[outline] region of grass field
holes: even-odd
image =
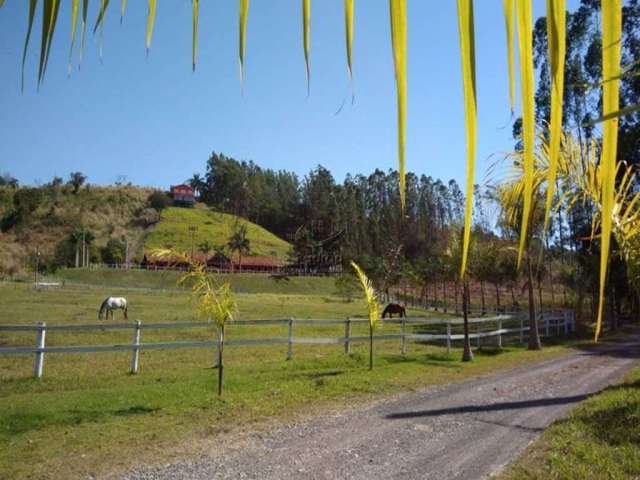
[[[410,344],[406,357],[399,355],[399,341],[376,342],[375,369],[368,372],[366,344],[354,344],[352,355],[345,355],[341,346],[294,346],[294,360],[286,361],[286,346],[229,347],[225,352],[225,394],[220,398],[215,393],[214,351],[204,349],[141,352],[139,375],[128,375],[130,353],[46,354],[44,378],[37,380],[31,378],[32,356],[0,357],[0,478],[69,478],[116,471],[138,462],[166,461],[180,452],[203,445],[213,449],[223,433],[269,421],[290,419],[334,406],[353,404],[375,396],[449,382],[566,354],[572,347],[560,345],[547,347],[541,352],[530,352],[519,346],[509,346],[499,352],[493,349],[479,351],[473,364],[462,364],[458,348],[449,355],[438,345]],[[365,313],[360,302],[346,302],[332,294],[334,285],[325,279],[303,279],[287,285],[294,293],[275,293],[270,283],[243,276],[235,280],[246,289],[238,297],[241,318],[341,318]],[[68,283],[63,289],[35,292],[26,284],[0,283],[0,324],[32,323],[45,320],[48,324],[96,323],[96,309],[107,292],[84,279],[84,285]],[[127,289],[126,285],[158,281],[150,272],[118,273],[122,275],[148,274],[125,281],[120,277],[98,276],[96,284],[116,282],[120,287],[111,287],[107,294],[126,295],[131,303],[130,318],[161,323],[192,318],[187,292]],[[131,331],[85,333],[49,332],[46,345],[131,343]],[[213,329],[143,331],[142,342],[213,339]],[[228,338],[286,336],[286,326],[229,326]],[[342,336],[342,325],[299,327],[293,334],[304,336]],[[0,333],[0,345],[34,345],[34,333]],[[398,326],[385,324],[381,333],[396,333]],[[366,334],[364,324],[353,328],[353,335]]]
[[[620,384],[610,387],[576,407],[568,418],[557,422],[544,432],[540,439],[533,444],[518,461],[501,476],[500,480],[541,479],[623,479],[640,478],[640,368],[634,368]]]
[[[202,243],[206,241],[213,245],[226,246],[235,226],[238,221],[247,226],[247,237],[250,241],[251,255],[272,256],[285,261],[290,247],[288,243],[267,230],[253,223],[235,216],[210,210],[205,208],[185,208],[171,207],[162,211],[160,221],[147,236],[144,249],[163,248],[170,246],[181,251],[189,252],[192,246],[191,233],[188,226],[194,225],[198,227],[194,234],[194,245],[196,249]]]
[[[161,289],[176,290],[176,281],[180,274],[174,271],[156,271],[134,270],[127,271],[114,269],[86,270],[80,269],[64,269],[59,271],[50,280],[62,280],[68,283],[86,286],[102,287],[108,290],[114,287],[121,287],[129,289]],[[291,277],[287,280],[277,280],[266,274],[219,274],[218,279],[222,282],[229,282],[236,293],[256,293],[326,295],[331,296],[336,294],[335,277]]]

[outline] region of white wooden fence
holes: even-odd
[[[36,325],[0,325],[0,332],[36,332],[35,346],[16,346],[0,348],[0,355],[34,355],[33,377],[40,378],[43,374],[45,353],[86,353],[132,351],[130,373],[135,374],[139,369],[139,351],[145,350],[196,348],[219,348],[219,340],[203,340],[151,343],[141,343],[142,330],[212,328],[216,324],[209,322],[180,322],[144,324],[139,320],[132,323],[109,324],[61,325],[47,325],[43,322]],[[351,334],[352,323],[367,323],[367,319],[355,318],[325,320],[288,318],[263,320],[240,320],[232,322],[232,326],[245,326],[288,325],[288,337],[225,339],[225,346],[278,345],[287,345],[287,360],[293,359],[293,344],[343,345],[345,354],[350,354],[352,343],[369,341],[369,336],[355,336]],[[455,317],[441,318],[419,317],[415,318],[387,319],[385,323],[400,324],[400,333],[374,334],[374,341],[391,340],[400,340],[400,350],[402,355],[406,354],[407,341],[445,341],[447,351],[450,352],[452,342],[464,340],[464,333],[452,333],[452,327],[463,325],[463,320]],[[522,343],[524,333],[530,329],[523,316],[501,315],[492,317],[469,318],[470,329],[469,337],[481,347],[481,339],[495,337],[497,346],[502,348],[502,336],[509,334],[519,334]],[[46,346],[47,332],[81,332],[94,331],[101,332],[114,330],[132,330],[132,342],[128,344],[94,345],[90,346]],[[543,313],[538,320],[542,336],[548,337],[553,335],[568,334],[575,331],[575,320],[572,310],[556,310]],[[294,336],[294,325],[344,325],[344,337],[308,337]],[[407,326],[420,326],[445,325],[445,333],[407,333]],[[483,332],[482,326],[487,323],[496,324],[497,329]],[[503,324],[508,322],[520,325],[503,329]]]

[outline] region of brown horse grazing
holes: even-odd
[[[393,314],[398,314],[400,318],[401,317],[406,317],[406,311],[404,307],[398,304],[394,303],[391,303],[387,305],[387,307],[383,310],[382,317],[382,318],[386,318],[387,315],[389,315],[389,318],[393,318]]]

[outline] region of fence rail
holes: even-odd
[[[206,328],[216,328],[213,322],[201,322],[144,323],[136,321],[132,323],[63,325],[47,325],[43,322],[36,325],[0,325],[0,332],[36,332],[35,346],[12,346],[0,348],[0,355],[17,355],[34,354],[34,377],[39,378],[43,375],[45,353],[90,353],[132,351],[130,374],[139,372],[139,351],[146,350],[201,348],[220,348],[219,340],[201,340],[147,343],[141,343],[142,330]],[[246,320],[233,321],[233,326],[278,325],[288,326],[288,335],[284,337],[226,339],[226,346],[287,345],[287,360],[293,358],[293,345],[343,345],[346,354],[350,353],[352,343],[369,341],[369,336],[351,335],[352,324],[366,324],[369,320],[361,318],[331,319],[288,319]],[[384,322],[401,325],[401,333],[379,334],[373,336],[374,341],[400,340],[401,354],[406,355],[407,341],[445,341],[448,353],[451,348],[451,342],[463,340],[465,335],[452,332],[452,327],[462,325],[464,320],[457,318],[439,318],[416,317],[412,318],[389,319]],[[46,346],[47,332],[115,331],[113,330],[130,330],[133,334],[131,343],[106,345],[80,346]],[[529,326],[524,324],[524,318],[511,315],[499,315],[491,317],[470,318],[468,323],[476,327],[474,332],[469,331],[469,338],[481,345],[481,339],[496,337],[498,346],[502,347],[502,336],[519,332],[522,343],[524,332],[529,331]],[[555,310],[542,313],[539,317],[539,327],[543,336],[567,334],[575,331],[575,318],[572,310]],[[344,337],[306,337],[294,335],[294,325],[344,325]],[[406,326],[426,326],[443,325],[446,333],[407,333]],[[519,327],[503,328],[505,322],[519,321]],[[490,323],[498,328],[482,332],[481,325]]]

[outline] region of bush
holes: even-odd
[[[110,264],[121,264],[125,262],[125,255],[126,249],[125,245],[122,241],[112,238],[107,242],[106,246],[102,248],[101,254],[103,262]]]
[[[139,212],[134,221],[135,224],[145,228],[155,224],[159,221],[159,215],[158,211],[154,208],[146,208]]]
[[[21,188],[15,192],[13,199],[15,209],[22,215],[29,214],[36,210],[40,204],[43,196],[40,188]]]
[[[168,207],[172,204],[172,200],[170,196],[166,193],[159,190],[154,190],[156,191],[152,192],[148,198],[148,203],[150,207],[158,211],[160,211]]]

